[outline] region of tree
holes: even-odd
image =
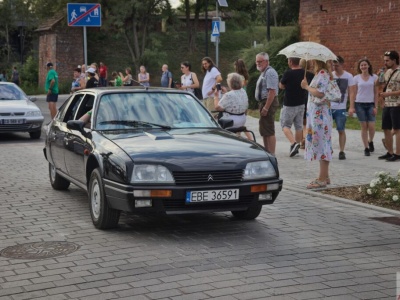
[[[103,0],[102,8],[104,13],[104,29],[110,33],[114,33],[122,36],[125,40],[130,53],[132,62],[137,70],[139,65],[143,63],[145,53],[148,42],[149,32],[155,29],[156,24],[161,21],[162,13],[170,8],[170,3],[166,0],[148,0],[144,1],[136,0],[125,1],[115,0]]]

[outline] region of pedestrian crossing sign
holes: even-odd
[[[212,36],[220,36],[220,21],[212,21]]]

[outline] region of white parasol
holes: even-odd
[[[329,60],[336,60],[337,56],[327,47],[318,43],[312,42],[298,42],[293,44],[292,44],[281,50],[278,54],[285,55],[287,58],[291,57],[302,58],[306,60],[319,60],[325,62]]]

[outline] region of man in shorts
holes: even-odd
[[[332,116],[335,121],[337,130],[339,135],[339,146],[340,150],[339,155],[339,160],[343,160],[346,159],[344,150],[346,141],[346,137],[345,128],[347,117],[347,103],[349,95],[351,99],[355,99],[355,84],[353,76],[349,72],[345,71],[343,67],[344,61],[343,57],[337,55],[337,60],[334,61],[333,64],[334,71],[332,72],[334,80],[336,80],[341,91],[342,97],[341,102],[331,102]]]
[[[259,127],[260,135],[262,136],[265,150],[275,155],[276,141],[274,121],[275,121],[275,112],[279,106],[279,102],[277,97],[279,88],[278,85],[279,81],[277,72],[269,64],[269,54],[262,52],[256,55],[256,62],[257,70],[261,72],[256,85],[255,98],[259,103],[260,118],[259,123]]]
[[[283,101],[283,107],[281,111],[280,120],[282,129],[291,146],[290,147],[289,156],[292,157],[298,154],[303,134],[303,118],[308,95],[307,91],[301,88],[301,82],[304,78],[305,72],[299,64],[301,58],[288,58],[288,65],[290,69],[284,73],[280,82],[279,83],[279,88],[285,90]],[[312,78],[308,75],[314,76],[310,73],[306,73],[307,81],[311,82]],[[291,130],[292,125],[294,125],[295,130],[295,134],[294,136]]]
[[[49,61],[46,66],[48,71],[45,83],[45,91],[47,94],[46,101],[48,102],[48,106],[50,111],[50,114],[52,119],[56,116],[57,112],[56,102],[58,101],[59,88],[58,87],[58,76],[57,72],[53,69],[53,64]]]
[[[387,69],[385,76],[385,82],[386,84],[383,90],[379,95],[379,96],[384,98],[384,107],[382,113],[382,128],[384,132],[385,142],[387,149],[387,153],[377,158],[380,159],[384,159],[391,162],[400,160],[400,137],[399,133],[400,125],[400,78],[399,55],[397,51],[387,51],[384,55],[384,62]],[[396,146],[396,153],[394,152],[393,141],[393,135],[395,136]]]

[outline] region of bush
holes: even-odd
[[[360,187],[359,192],[374,198],[384,199],[396,202],[400,204],[400,170],[396,176],[392,176],[387,172],[382,171],[375,173],[375,178],[370,182],[369,186]]]

